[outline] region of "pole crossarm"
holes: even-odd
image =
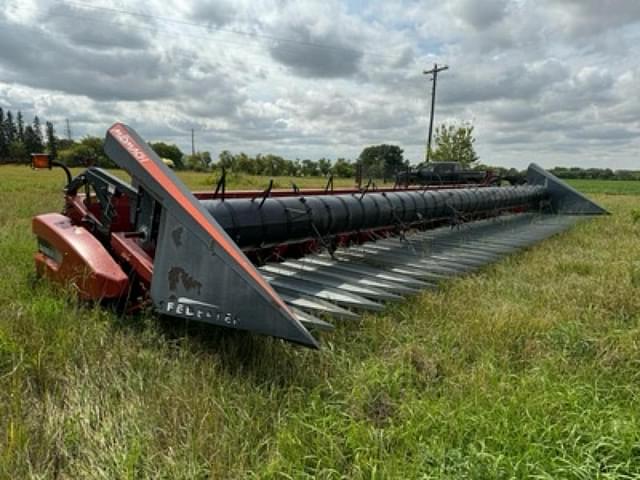
[[[436,74],[442,71],[450,69],[449,68],[447,65],[439,66],[436,64],[434,64],[434,68],[430,70],[427,70],[423,71],[423,74]]]

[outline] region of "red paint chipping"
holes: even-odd
[[[125,233],[113,233],[111,236],[111,246],[115,254],[120,258],[133,267],[135,271],[146,284],[147,286],[150,285],[153,273],[153,260],[142,248],[134,238],[127,238]]]

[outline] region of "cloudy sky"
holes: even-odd
[[[33,116],[34,112],[56,124],[58,132],[64,134],[64,119],[70,120],[73,136],[102,135],[114,121],[125,121],[149,140],[166,140],[190,151],[190,130],[195,128],[196,148],[217,154],[222,150],[277,153],[290,158],[356,157],[364,146],[383,142],[399,144],[413,163],[423,159],[431,84],[422,71],[437,62],[451,66],[439,76],[436,122],[472,122],[476,127],[477,149],[483,163],[521,167],[533,160],[547,167],[555,165],[607,166],[613,168],[640,168],[640,0],[510,0],[368,1],[204,0],[99,1],[0,0],[0,106]]]

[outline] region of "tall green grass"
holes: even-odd
[[[442,289],[422,294],[356,322],[339,322],[335,332],[322,335],[323,350],[316,352],[244,333],[158,320],[150,316],[120,318],[108,310],[76,302],[72,294],[35,280],[33,275],[30,219],[34,214],[61,209],[60,172],[31,172],[26,168],[0,167],[0,375],[0,478],[328,478],[578,478],[638,478],[640,474],[640,282],[640,227],[631,214],[640,207],[640,196],[592,195],[614,214],[579,224],[576,228],[475,274],[446,283]],[[187,180],[193,188],[210,180],[192,173]]]

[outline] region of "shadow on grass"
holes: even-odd
[[[18,301],[32,303],[35,297],[50,299],[63,311],[58,316],[64,317],[64,322],[87,321],[91,318],[106,321],[113,330],[134,338],[134,344],[155,350],[160,354],[167,354],[184,358],[186,362],[200,359],[215,365],[217,369],[226,374],[252,379],[254,384],[275,383],[283,385],[310,386],[317,384],[316,372],[325,370],[330,357],[327,352],[313,350],[277,339],[248,332],[192,321],[182,320],[155,314],[149,309],[134,314],[126,313],[115,303],[81,301],[73,288],[44,281],[33,273],[23,280]]]
[[[114,312],[113,327],[144,339],[151,330],[158,341],[165,342],[191,356],[202,358],[215,364],[220,371],[231,376],[241,376],[245,380],[249,379],[256,385],[264,384],[286,386],[310,387],[318,385],[314,373],[320,370],[319,352],[277,339],[241,330],[236,330],[208,324],[169,317],[146,312],[134,315],[118,314]]]

